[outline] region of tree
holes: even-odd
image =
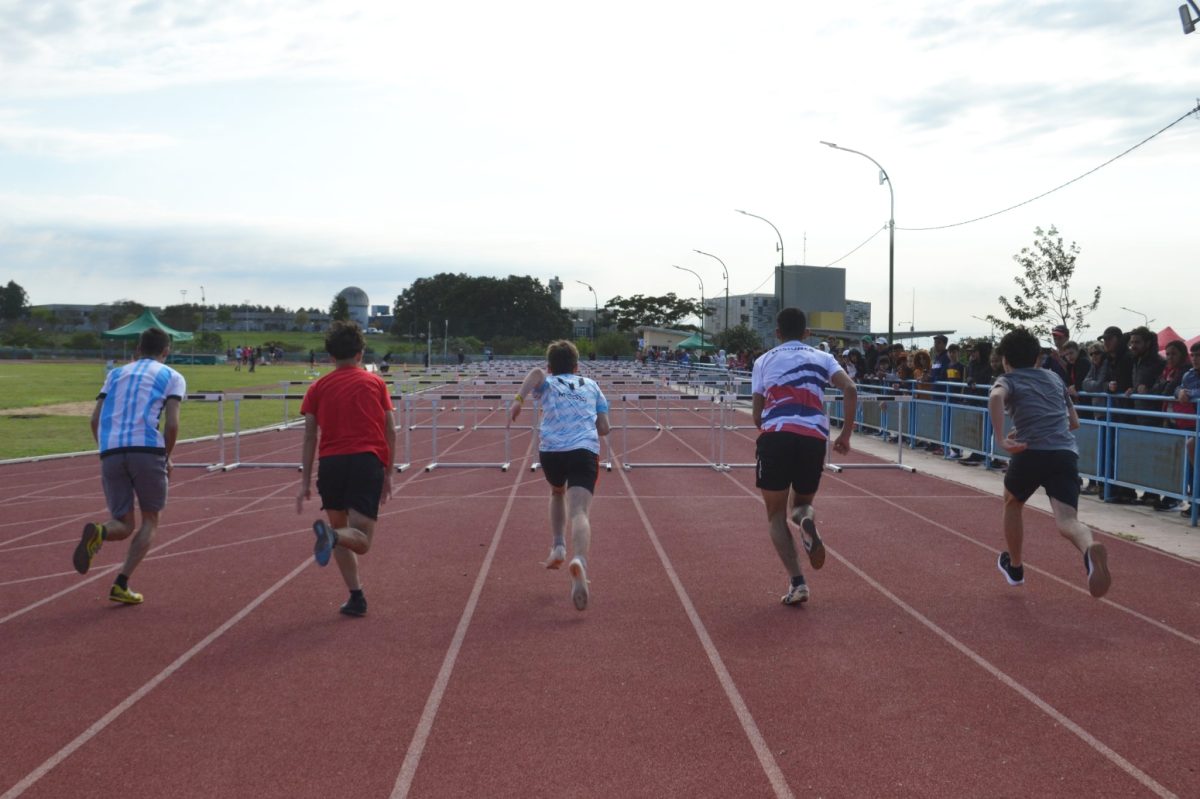
[[[429,278],[420,278],[398,295],[393,306],[393,332],[421,338],[431,329],[435,336],[440,336],[447,327],[453,336],[473,336],[485,342],[501,337],[532,342],[544,342],[570,335],[571,325],[569,314],[555,302],[547,287],[530,276],[511,276],[502,279],[442,273]]]
[[[221,305],[216,312],[216,319],[218,323],[225,325],[232,323],[234,316],[232,308],[226,305]]]
[[[1074,331],[1083,330],[1085,317],[1097,309],[1101,296],[1101,288],[1096,285],[1090,302],[1081,302],[1072,297],[1070,284],[1073,277],[1080,248],[1074,241],[1066,247],[1055,226],[1051,226],[1048,232],[1036,227],[1034,246],[1024,248],[1012,258],[1022,267],[1023,273],[1013,279],[1021,291],[1010,300],[1004,296],[998,298],[1007,318],[989,315],[987,320],[1006,331],[1023,326],[1039,337],[1047,337],[1054,326],[1061,324]]]
[[[346,299],[342,294],[335,296],[330,306],[329,313],[333,321],[340,321],[344,322],[350,320],[350,313],[348,303]]]
[[[29,306],[28,296],[24,288],[11,279],[6,286],[0,288],[0,319],[11,322],[23,317]]]
[[[308,312],[304,310],[301,310],[296,312],[294,320],[294,324],[297,329],[302,331],[307,329],[310,322],[310,316]]]
[[[601,357],[614,355],[621,356],[626,356],[634,354],[634,346],[627,335],[615,332],[609,332],[599,336],[596,341],[596,353]]]
[[[112,310],[109,316],[108,324],[110,330],[124,325],[140,316],[145,311],[145,306],[135,301],[127,300],[119,300],[111,305]]]
[[[647,297],[639,294],[626,298],[618,296],[608,301],[603,308],[607,316],[619,331],[630,331],[639,326],[664,327],[674,325],[687,316],[700,314],[701,302],[678,298],[673,292],[663,296]]]
[[[721,331],[714,337],[714,343],[727,352],[756,351],[763,347],[763,341],[759,334],[744,323]]]

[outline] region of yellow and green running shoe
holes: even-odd
[[[83,529],[81,539],[73,554],[73,563],[76,570],[81,574],[87,574],[93,559],[100,549],[104,538],[104,525],[88,522]]]
[[[110,601],[128,604],[139,604],[143,602],[143,595],[127,588],[123,588],[115,583],[111,588],[109,596]]]

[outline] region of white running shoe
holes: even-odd
[[[547,569],[558,569],[565,561],[565,545],[554,545],[547,559],[542,565]]]
[[[587,608],[589,597],[588,581],[584,564],[581,558],[575,556],[567,567],[572,580],[571,598],[577,610],[582,611]]]
[[[801,541],[804,549],[814,570],[819,570],[825,562],[826,552],[821,538],[816,528],[814,515],[805,515],[797,509],[793,511],[792,520],[801,529]]]
[[[792,605],[804,603],[809,599],[810,594],[809,589],[806,583],[801,584],[789,587],[788,593],[781,598],[781,603],[787,605]]]
[[[1085,553],[1085,565],[1087,569],[1089,593],[1096,598],[1103,597],[1111,585],[1111,577],[1107,564],[1107,552],[1104,545],[1096,543],[1089,546]]]

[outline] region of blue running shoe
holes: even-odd
[[[313,530],[316,536],[314,547],[314,558],[319,566],[326,566],[329,562],[336,540],[336,535],[324,520],[318,520],[313,523]]]

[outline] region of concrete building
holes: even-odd
[[[365,330],[369,325],[369,302],[368,295],[361,288],[350,286],[339,292],[337,296],[345,298],[349,309],[350,319],[356,322]]]
[[[677,344],[694,335],[695,332],[655,327],[643,326],[635,329],[641,347],[645,349],[656,347],[669,350],[674,349]]]
[[[548,282],[548,288],[555,302],[560,308],[562,304],[561,297],[563,284],[557,275]]]
[[[710,301],[706,297],[706,303],[715,313],[705,318],[705,336],[711,338],[728,327],[735,327],[742,323],[757,333],[767,347],[774,341],[775,318],[779,310],[775,295],[762,293],[755,294],[731,295],[728,302],[729,316],[725,317],[726,301],[723,295]]]
[[[865,333],[871,331],[871,303],[846,299],[845,329],[854,332]]]

